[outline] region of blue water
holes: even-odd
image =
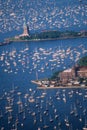
[[[77,31],[81,31],[86,30],[87,24],[87,1],[85,0],[65,0],[67,1],[61,0],[62,1],[54,0],[49,0],[45,1],[39,0],[28,0],[30,1],[24,0],[19,0],[15,1],[7,0],[3,0],[5,1],[0,1],[0,36],[3,32],[4,37],[10,37],[15,35],[16,34],[18,34],[22,33],[23,29],[24,17],[26,20],[26,22],[29,27],[30,33],[34,32],[39,32],[45,30],[55,30],[64,31],[68,30],[73,31],[71,30]],[[2,40],[1,36],[0,38],[0,42]],[[14,34],[13,33],[13,32],[17,32]]]
[[[6,46],[0,46],[0,130],[14,130],[12,129],[19,130],[41,130],[45,129],[50,130],[82,130],[83,126],[85,126],[85,122],[87,118],[87,89],[62,89],[38,90],[36,85],[30,81],[36,79],[36,74],[38,74],[38,79],[47,78],[51,77],[55,72],[70,68],[76,64],[80,58],[87,55],[87,38],[80,38],[78,39],[72,39],[52,41],[36,42],[14,42]],[[33,33],[40,32],[44,30],[55,30],[64,31],[68,30],[73,31],[81,31],[86,30],[87,24],[87,0],[68,0],[64,1],[64,0],[59,1],[55,0],[48,0],[44,1],[40,0],[21,0],[13,1],[9,0],[5,0],[0,2],[0,42],[7,38],[15,36],[23,33],[23,29],[24,17],[26,20],[26,22],[29,27],[30,34]],[[71,114],[71,107],[74,112],[75,113]],[[30,102],[30,98],[33,98],[33,102]],[[44,128],[44,124],[48,126],[47,128]],[[50,116],[54,120],[50,121]],[[64,121],[68,118],[68,122]],[[40,114],[42,118],[40,120]],[[18,109],[20,106],[21,110]],[[22,116],[25,114],[25,117]]]
[[[87,42],[86,44],[87,38],[80,38],[78,39],[57,40],[53,41],[33,42],[14,42],[8,45],[4,46],[0,46],[0,101],[0,113],[2,113],[3,117],[0,116],[0,130],[3,126],[6,130],[10,130],[14,128],[15,128],[15,124],[17,123],[17,129],[20,130],[37,130],[39,126],[41,130],[45,129],[50,130],[60,129],[61,130],[67,130],[71,129],[74,130],[79,129],[77,130],[82,130],[82,128],[85,124],[85,120],[87,117],[87,97],[84,95],[87,95],[87,89],[58,89],[42,90],[38,90],[36,85],[32,83],[31,84],[31,80],[35,80],[36,78],[36,72],[38,73],[38,77],[39,79],[51,77],[54,72],[69,68],[76,64],[78,62],[78,58],[80,58],[86,55],[87,55]],[[22,112],[20,113],[19,114],[18,107],[18,101],[22,102],[21,103]],[[65,120],[67,116],[69,122],[69,126],[67,126]],[[71,106],[73,108],[74,112],[73,114],[70,114],[71,110]],[[35,102],[30,102],[30,97],[33,97],[34,101]],[[8,118],[11,113],[12,117],[9,122]],[[11,108],[6,111],[6,106],[10,106]],[[27,118],[23,119],[23,116],[24,112],[26,117]],[[50,126],[47,128],[43,128],[44,126],[45,125]],[[50,119],[50,115],[51,116],[53,120],[51,123]],[[68,49],[70,49],[70,53],[69,54],[67,53]],[[40,114],[42,117],[42,121],[40,121]],[[59,115],[56,119],[55,115]],[[70,59],[71,56],[73,56],[73,59]],[[10,91],[14,89],[14,92]],[[17,93],[21,91],[21,94]],[[17,121],[17,117],[18,119],[18,124]],[[11,112],[10,114],[10,110],[12,110]],[[27,96],[25,95],[28,94]],[[36,121],[35,123],[33,122]]]

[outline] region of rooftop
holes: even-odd
[[[70,69],[65,70],[62,72],[71,72],[72,71],[71,67]]]

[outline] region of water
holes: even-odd
[[[35,80],[36,78],[36,72],[38,73],[38,77],[39,79],[51,77],[54,72],[69,68],[71,67],[78,62],[78,59],[86,55],[87,55],[87,38],[81,38],[77,39],[57,40],[54,41],[34,42],[13,42],[13,43],[6,46],[0,46],[0,101],[0,107],[1,105],[0,112],[0,125],[0,129],[4,126],[5,130],[9,130],[13,129],[17,126],[18,130],[27,130],[27,129],[31,130],[36,130],[40,127],[42,129],[53,130],[57,129],[66,130],[72,129],[73,130],[79,129],[77,130],[82,130],[83,126],[85,125],[85,121],[87,113],[87,108],[86,110],[87,102],[87,89],[59,89],[39,90],[37,89],[37,85],[31,83],[31,80]],[[75,113],[71,114],[71,110],[75,111],[73,112]],[[49,126],[45,129],[44,126]],[[50,119],[51,117],[53,120],[52,122]],[[68,118],[67,122],[64,120]],[[42,117],[40,120],[40,116]]]
[[[64,1],[64,0],[59,1],[53,0],[42,1],[40,0],[36,0],[32,2],[32,0],[26,1],[28,0],[20,0],[14,1],[7,0],[3,1],[0,1],[0,16],[1,14],[0,23],[0,36],[2,32],[3,33],[6,33],[7,37],[16,36],[12,33],[15,31],[16,33],[14,34],[21,34],[23,29],[23,23],[24,23],[23,19],[25,18],[27,23],[29,26],[30,33],[32,32],[36,32],[46,30],[57,30],[64,31],[68,30],[73,31],[71,30],[77,31],[86,30],[87,24],[87,19],[86,21],[87,13],[87,1],[85,0],[68,0]],[[2,40],[1,36],[0,38],[0,42]]]
[[[38,90],[36,85],[31,83],[31,80],[36,80],[36,73],[38,73],[38,77],[39,79],[51,77],[54,72],[66,69],[71,67],[77,63],[79,59],[87,54],[87,38],[81,38],[77,39],[73,39],[53,41],[37,42],[18,42],[10,44],[6,46],[0,46],[0,130],[18,130],[41,130],[45,129],[50,130],[81,130],[85,125],[87,118],[87,89],[60,89]],[[16,35],[22,34],[23,30],[23,25],[24,21],[23,20],[25,17],[27,25],[29,25],[30,34],[33,32],[39,32],[43,30],[56,30],[63,31],[70,30],[78,31],[85,30],[87,25],[87,19],[86,21],[87,13],[87,0],[80,1],[82,0],[75,1],[77,0],[60,1],[52,0],[43,1],[39,0],[32,1],[22,0],[13,1],[9,0],[4,1],[0,1],[0,16],[1,14],[0,23],[0,41],[4,41],[5,37],[6,38],[12,37]]]

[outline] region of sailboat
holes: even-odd
[[[68,117],[65,117],[64,121],[65,121],[66,126],[69,127],[70,124],[69,123]]]
[[[82,130],[87,130],[87,119],[85,117],[85,124]]]
[[[26,118],[25,111],[24,109],[23,114],[23,119],[25,119]]]
[[[82,122],[82,118],[80,114],[79,121]]]
[[[44,124],[43,128],[46,129],[50,127],[45,123],[46,121],[44,119]]]
[[[4,117],[3,116],[2,111],[0,111],[0,118]]]
[[[74,109],[71,104],[71,109],[70,113],[71,115],[74,114]]]
[[[53,120],[50,114],[50,122],[53,122]]]
[[[42,116],[40,112],[40,122],[42,122]]]
[[[41,130],[40,126],[39,128],[38,126],[38,130]]]
[[[36,124],[37,120],[36,121],[36,116],[34,116],[34,124]]]

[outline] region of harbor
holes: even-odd
[[[0,61],[0,130],[87,130],[87,36],[87,18],[87,0],[65,0],[67,1],[61,0],[62,1],[50,0],[45,1],[39,0],[19,0],[15,1],[11,0],[0,1],[0,42]],[[27,41],[27,38],[31,38],[36,40]],[[9,38],[13,38],[11,42],[13,43],[11,45]],[[70,37],[64,39],[65,35]],[[52,39],[56,37],[59,39]],[[40,39],[37,39],[38,35]],[[77,35],[81,37],[76,37]]]
[[[67,89],[63,88],[50,90],[45,89],[41,90],[37,90],[30,88],[27,90],[27,94],[26,92],[20,92],[21,88],[13,85],[11,89],[7,92],[8,91],[3,92],[3,95],[0,96],[0,102],[2,106],[3,102],[7,102],[3,105],[3,109],[0,109],[0,117],[1,129],[12,129],[10,130],[22,129],[22,130],[26,129],[26,125],[28,128],[28,121],[31,122],[31,125],[29,125],[29,128],[33,130],[35,129],[39,130],[44,129],[49,129],[47,130],[53,129],[51,130],[64,129],[72,129],[72,130],[77,128],[79,129],[86,128],[86,122],[85,124],[87,111],[86,109],[87,101],[87,88],[85,89],[77,88],[73,89],[69,88]],[[1,123],[6,120],[5,124]],[[77,121],[77,123],[73,122],[73,120]],[[66,111],[66,106],[69,109],[67,110]],[[33,110],[32,108],[33,106]],[[4,117],[5,115],[5,119]]]
[[[1,106],[0,113],[0,129],[17,130],[26,130],[26,127],[33,130],[35,129],[38,130],[46,129],[51,130],[56,130],[58,129],[63,130],[71,129],[73,130],[86,128],[86,123],[85,123],[87,111],[86,109],[87,101],[87,89],[86,87],[82,87],[76,86],[74,89],[74,86],[69,88],[67,86],[65,87],[60,87],[62,86],[56,87],[38,87],[38,85],[41,85],[39,79],[43,79],[48,78],[53,75],[53,73],[57,71],[57,70],[66,69],[71,66],[75,64],[79,59],[81,57],[86,56],[87,52],[85,51],[87,50],[86,39],[82,39],[82,44],[80,43],[80,39],[73,39],[74,44],[70,45],[72,41],[70,39],[66,40],[58,41],[45,41],[44,44],[40,42],[35,43],[31,43],[23,42],[13,43],[6,46],[1,46],[0,55],[0,62],[1,68],[0,72],[2,75],[0,80],[1,84],[0,93],[1,91],[0,102]],[[73,122],[74,119],[77,123]],[[38,47],[37,49],[37,45],[38,43]],[[65,47],[63,46],[66,45]],[[38,83],[36,84],[33,83]]]
[[[32,81],[34,80],[30,81],[35,84],[36,84],[38,89],[59,89],[57,88],[61,89],[60,88],[68,89],[72,88],[70,89],[77,88],[75,89],[80,88],[84,88],[82,89],[87,88],[87,86],[86,85],[82,85],[78,84],[80,85],[77,84],[76,86],[74,85],[70,85],[66,84],[65,86],[63,85],[59,86],[50,84],[49,85],[48,87],[47,84],[44,84],[39,81]]]

